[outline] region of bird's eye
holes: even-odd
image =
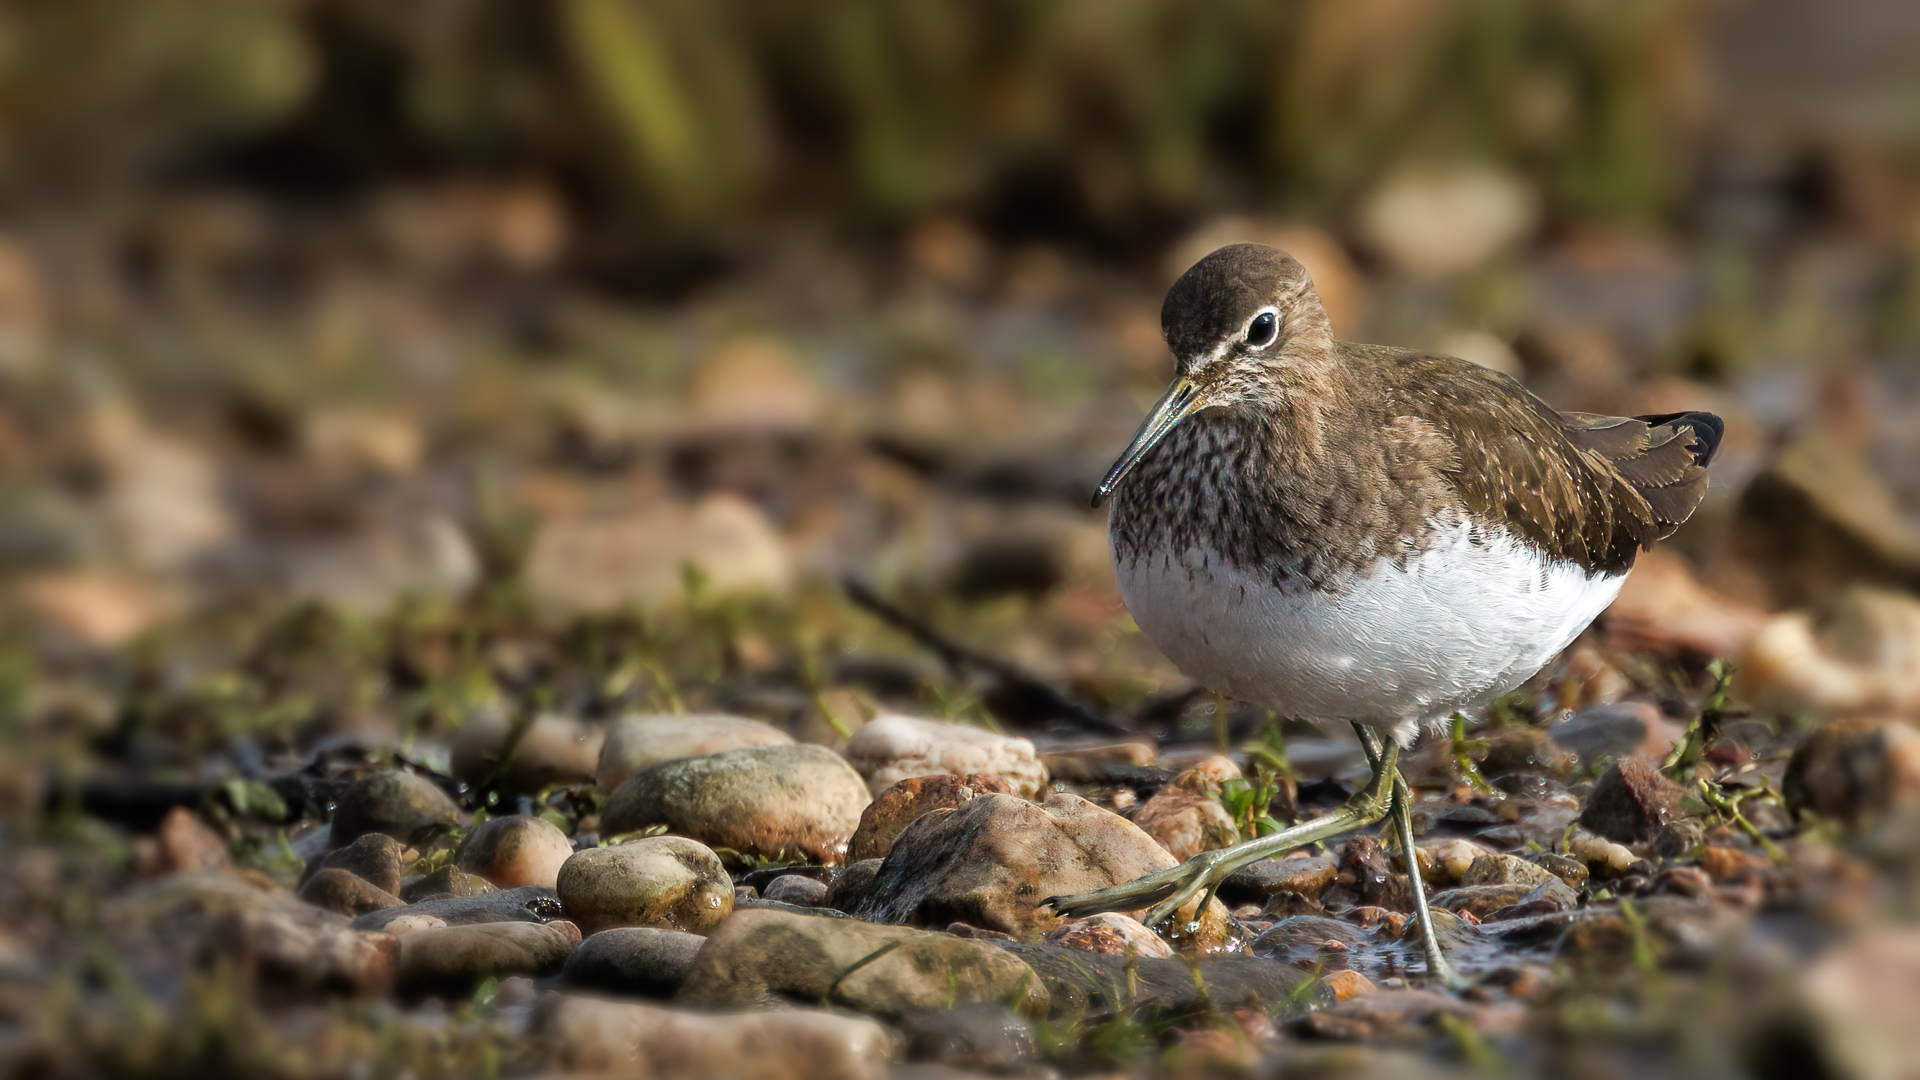
[[[1251,320],[1247,328],[1245,338],[1247,345],[1256,348],[1263,348],[1272,344],[1278,336],[1278,320],[1276,314],[1270,311],[1262,311]]]

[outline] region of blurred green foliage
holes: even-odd
[[[251,140],[297,168],[365,183],[389,169],[503,169],[547,172],[652,233],[721,233],[774,211],[818,209],[847,222],[889,222],[943,205],[1111,231],[1232,202],[1311,212],[1329,209],[1383,171],[1411,159],[1496,161],[1533,175],[1556,210],[1579,215],[1646,216],[1669,208],[1694,97],[1699,0],[1161,0],[711,0],[562,0],[534,4],[487,0],[394,5],[375,0],[10,0],[0,6],[0,178],[14,185],[81,175],[135,179],[212,160]]]

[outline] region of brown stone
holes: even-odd
[[[296,894],[301,900],[348,918],[354,918],[371,911],[404,905],[405,901],[344,869],[329,867],[317,871],[302,884]]]
[[[1795,751],[1784,774],[1783,785],[1788,808],[1796,815],[1811,812],[1854,824],[1920,803],[1920,729],[1901,721],[1882,718],[1835,720],[1813,730]]]
[[[878,922],[941,926],[957,920],[1032,942],[1059,924],[1060,918],[1039,904],[1048,897],[1105,888],[1178,864],[1176,859],[1133,824],[1076,796],[1060,793],[1037,805],[1006,795],[980,795],[957,809],[929,812],[902,832],[853,911],[856,917]],[[1200,919],[1201,927],[1182,944],[1204,952],[1227,938],[1227,911],[1216,899]],[[1173,925],[1184,926],[1196,917],[1191,910],[1173,916]]]
[[[1680,816],[1683,791],[1655,768],[1636,758],[1617,759],[1595,783],[1579,818],[1579,823],[1600,836],[1624,843],[1633,843],[1647,840],[1662,826]]]
[[[837,863],[844,860],[849,840],[871,798],[865,782],[842,758],[825,748],[807,745],[749,747],[706,756],[659,763],[633,774],[612,793],[601,819],[602,835],[615,836],[659,825],[707,844],[767,858],[799,856],[817,863]]]
[[[1214,755],[1183,771],[1158,791],[1133,814],[1133,822],[1181,861],[1203,852],[1231,846],[1240,840],[1239,830],[1218,798],[1226,781],[1242,778],[1240,771],[1226,756]]]
[[[902,780],[883,790],[862,813],[859,825],[850,841],[847,859],[849,863],[885,857],[899,833],[924,814],[937,809],[948,809],[960,806],[982,793],[1014,794],[1004,779],[990,774],[975,774],[964,777],[936,774]]]
[[[514,888],[527,885],[554,887],[561,867],[574,853],[572,845],[560,829],[544,819],[518,815],[508,815],[489,819],[469,832],[456,852],[456,866],[484,878],[498,888]]]

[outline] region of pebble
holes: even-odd
[[[455,863],[461,869],[485,879],[497,887],[512,888],[528,885],[555,887],[560,868],[574,852],[566,835],[556,826],[542,818],[516,815],[489,818],[467,834],[456,853]]]
[[[357,930],[380,930],[395,919],[405,916],[428,916],[439,919],[449,925],[465,925],[504,921],[544,921],[529,905],[555,901],[555,890],[536,886],[528,886],[509,890],[494,890],[476,896],[450,896],[413,902],[405,907],[380,910],[356,918],[351,925]]]
[[[1684,556],[1659,547],[1641,554],[1614,602],[1601,617],[1611,642],[1618,649],[1667,657],[1704,658],[1741,656],[1768,618],[1765,608],[1703,586]]]
[[[566,985],[584,990],[665,999],[674,996],[706,939],[699,935],[659,927],[618,927],[589,935],[569,956],[562,975]]]
[[[862,813],[859,824],[849,842],[848,862],[884,858],[901,831],[928,812],[961,806],[981,794],[996,793],[1013,794],[1011,787],[997,775],[979,774],[961,777],[945,773],[904,779],[884,789]]]
[[[1064,923],[1047,933],[1043,940],[1047,943],[1100,954],[1123,956],[1133,955],[1164,958],[1175,955],[1165,940],[1137,920],[1121,914],[1108,912]]]
[[[395,974],[395,988],[404,998],[434,994],[452,997],[468,995],[482,979],[519,974],[539,976],[558,974],[567,957],[582,939],[574,924],[562,921],[544,923],[511,921],[417,929],[399,938],[400,948]]]
[[[365,932],[338,915],[302,902],[287,893],[261,890],[225,873],[176,874],[116,898],[103,910],[102,923],[113,933],[140,933],[161,949],[177,952],[183,963],[212,958],[229,959],[241,967],[259,990],[302,995],[381,995],[391,989],[399,942],[390,935]]]
[[[1881,714],[1920,718],[1920,599],[1904,593],[1861,586],[1848,589],[1810,610],[1782,614],[1767,623],[1756,636],[1737,669],[1737,692],[1761,709],[1785,715],[1808,713],[1821,717]]]
[[[1453,837],[1429,841],[1415,845],[1427,856],[1422,859],[1423,867],[1431,865],[1431,876],[1437,885],[1461,884],[1475,860],[1492,853],[1484,847],[1464,838]]]
[[[734,910],[733,882],[714,853],[703,845],[681,836],[654,836],[579,852],[568,858],[558,874],[558,895],[567,917],[589,935],[614,927],[657,926],[699,934],[710,932]]]
[[[1523,176],[1485,166],[1437,167],[1410,167],[1389,175],[1360,201],[1355,225],[1364,243],[1397,269],[1418,277],[1447,277],[1479,266],[1532,231],[1540,215],[1540,195]]]
[[[971,727],[896,714],[880,714],[854,734],[845,753],[876,795],[901,779],[935,774],[968,775],[986,772],[1003,778],[1016,794],[1029,799],[1037,797],[1047,785],[1048,775],[1031,741]]]
[[[198,813],[184,806],[174,806],[165,815],[156,832],[161,863],[156,869],[161,873],[186,873],[230,868],[233,864],[226,840],[208,826]]]
[[[851,914],[881,923],[943,926],[956,920],[1031,942],[1059,924],[1059,917],[1037,904],[1045,898],[1107,887],[1177,864],[1177,860],[1132,823],[1077,796],[1058,792],[1039,806],[1008,795],[981,795],[956,810],[929,814],[903,831]],[[1182,945],[1201,952],[1220,946],[1229,936],[1227,911],[1216,898],[1199,918],[1200,926]],[[1195,919],[1195,901],[1171,920],[1180,927]]]
[[[407,771],[389,770],[371,774],[354,781],[338,798],[329,842],[336,848],[344,847],[365,834],[379,832],[405,843],[421,839],[438,827],[453,824],[458,808],[444,790],[428,779]]]
[[[707,1015],[634,1002],[619,1002],[560,993],[537,1006],[535,1023],[551,1071],[571,1075],[622,1075],[651,1078],[728,1077],[757,1080],[883,1080],[891,1074],[892,1039],[885,1027],[870,1019],[789,1006],[776,1011]]]
[[[1226,756],[1214,755],[1179,773],[1132,814],[1132,821],[1182,862],[1200,852],[1232,846],[1240,840],[1239,830],[1218,798],[1226,781],[1242,778],[1240,769]]]
[[[803,875],[789,874],[776,878],[768,884],[762,898],[768,901],[803,907],[825,907],[830,890],[826,883]]]
[[[299,899],[348,918],[353,918],[368,912],[404,905],[404,900],[344,869],[330,867],[319,870],[305,881],[296,892]]]
[[[640,508],[617,517],[547,520],[536,534],[523,571],[529,595],[538,608],[555,613],[580,614],[679,605],[686,601],[685,571],[690,565],[700,571],[705,597],[783,595],[791,589],[794,577],[793,558],[772,522],[752,502],[732,493],[715,493],[693,504],[666,503]]]
[[[747,747],[793,744],[792,736],[759,720],[716,714],[627,715],[609,725],[596,763],[595,782],[602,792],[611,793],[633,773],[645,767],[667,761],[704,756]]]
[[[1630,848],[1577,827],[1566,837],[1566,848],[1569,855],[1588,866],[1595,877],[1610,879],[1626,873],[1632,868],[1638,858]]]
[[[1507,787],[1502,782],[1518,775],[1538,775],[1564,780],[1570,776],[1577,762],[1575,756],[1559,745],[1542,729],[1527,727],[1498,732],[1486,740],[1479,766],[1483,774],[1498,786]]]
[[[1333,883],[1339,871],[1333,859],[1322,855],[1294,855],[1284,859],[1264,859],[1236,870],[1221,886],[1221,893],[1224,898],[1262,903],[1279,896],[1295,896],[1316,901],[1325,888]]]
[[[1797,816],[1808,811],[1854,825],[1920,804],[1920,729],[1898,719],[1836,719],[1813,730],[1794,751],[1782,780],[1787,806]]]
[[[501,713],[488,713],[467,721],[451,745],[451,772],[475,789],[492,782],[498,773],[501,790],[509,794],[534,794],[552,786],[576,784],[593,778],[606,733],[603,728],[565,715],[539,714],[516,741],[504,770],[499,767],[500,756],[513,726],[511,718]]]
[[[1683,791],[1652,766],[1636,758],[1622,758],[1611,764],[1594,784],[1578,819],[1581,825],[1604,837],[1624,843],[1635,843],[1649,839],[1660,827],[1680,816]]]
[[[692,1008],[717,1010],[782,1006],[804,1001],[850,1009],[888,1019],[978,1002],[1012,1004],[1026,1012],[1045,1013],[1048,994],[1027,964],[994,944],[942,933],[767,909],[739,910],[707,938],[675,1000]]]
[[[400,894],[410,903],[416,903],[430,898],[479,896],[496,891],[497,887],[484,878],[454,865],[445,865],[428,874],[407,880]]]
[[[1153,767],[1159,758],[1154,746],[1138,742],[1124,742],[1045,752],[1040,755],[1042,763],[1054,781],[1078,784],[1102,783],[1118,769],[1125,770]]]
[[[310,878],[322,870],[331,868],[346,871],[386,893],[399,894],[403,886],[401,871],[409,852],[406,845],[382,833],[370,833],[361,836],[348,845],[327,853],[308,863],[306,877]]]
[[[1677,741],[1685,736],[1685,728],[1669,719],[1655,704],[1639,701],[1622,701],[1590,707],[1547,728],[1547,734],[1560,746],[1577,755],[1582,762],[1596,766],[1607,759],[1634,756],[1650,763],[1662,762]]]
[[[849,913],[856,909],[870,890],[880,868],[883,864],[883,860],[876,858],[852,863],[838,871],[829,883],[829,890],[824,900],[824,906]]]
[[[1003,1075],[1016,1072],[1035,1056],[1035,1033],[1031,1020],[998,1003],[978,1003],[966,1006],[906,1017],[899,1024],[909,1062],[935,1062],[979,1074]]]
[[[1537,901],[1545,901],[1559,911],[1571,906],[1575,900],[1565,885],[1556,881],[1563,892],[1556,894],[1546,887],[1521,884],[1490,884],[1468,885],[1447,889],[1432,895],[1430,903],[1434,908],[1452,912],[1464,912],[1484,921],[1503,909]]]
[[[847,762],[829,750],[811,745],[751,747],[652,765],[632,775],[612,792],[601,820],[602,835],[613,836],[659,825],[712,846],[770,859],[798,855],[813,863],[836,863],[844,860],[848,842],[870,800],[866,784]]]
[[[1914,1076],[1915,1017],[1920,1015],[1920,932],[1908,927],[1881,926],[1864,929],[1821,955],[1803,973],[1797,993],[1813,1023],[1819,1047],[1838,1075],[1881,1078]]]

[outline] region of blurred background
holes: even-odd
[[[590,723],[628,708],[717,708],[763,718],[832,744],[882,705],[1040,729],[1051,706],[970,682],[842,596],[845,574],[1123,723],[1170,736],[1219,719],[1127,621],[1088,491],[1171,374],[1157,319],[1166,285],[1213,246],[1245,239],[1285,246],[1310,268],[1342,337],[1453,353],[1514,375],[1559,408],[1621,413],[1711,409],[1728,420],[1709,504],[1641,572],[1554,692],[1566,707],[1694,692],[1714,658],[1738,662],[1737,693],[1781,719],[1920,713],[1920,5],[1904,0],[1056,0],[715,0],[423,0],[11,0],[0,5],[0,731],[13,749],[3,794],[29,815],[47,799],[41,761],[84,776],[213,782],[357,738],[440,762],[467,721],[531,698]]]

